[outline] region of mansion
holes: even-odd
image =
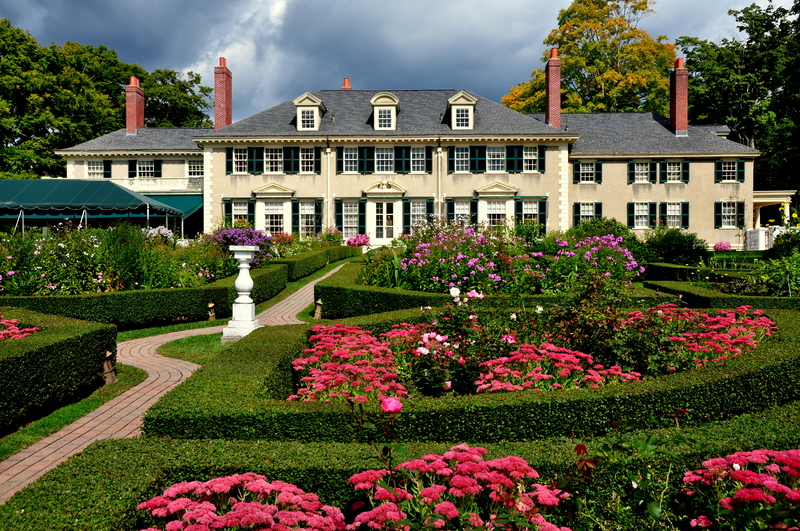
[[[67,159],[68,179],[107,179],[195,215],[197,229],[207,232],[225,222],[245,221],[268,233],[287,232],[308,236],[335,225],[347,236],[368,233],[374,245],[386,244],[432,214],[454,218],[459,215],[490,224],[535,221],[546,230],[564,230],[592,217],[612,217],[639,233],[660,223],[693,231],[710,244],[724,240],[742,249],[745,229],[753,226],[753,161],[759,151],[726,139],[727,127],[688,125],[688,72],[679,58],[672,75],[671,116],[667,118],[649,113],[561,113],[560,64],[555,48],[547,65],[547,106],[543,114],[522,114],[465,90],[352,90],[348,78],[341,89],[312,91],[232,124],[232,76],[223,57],[215,71],[215,127],[207,129],[144,128],[144,94],[135,77],[127,88],[127,128],[57,152]]]

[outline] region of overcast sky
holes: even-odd
[[[233,115],[235,121],[312,90],[341,88],[344,76],[350,78],[354,89],[466,89],[497,102],[513,85],[528,80],[532,69],[542,66],[543,40],[556,25],[558,11],[569,6],[571,0],[309,0],[0,0],[0,17],[12,19],[12,25],[29,31],[41,46],[69,41],[115,49],[123,62],[137,63],[149,71],[159,68],[201,73],[204,85],[213,86],[213,69],[221,55],[227,58],[233,77]],[[735,21],[726,12],[752,4],[750,0],[660,0],[653,5],[655,12],[639,24],[653,36],[666,35],[672,43],[679,36],[692,36],[717,41],[735,35]],[[793,0],[775,0],[773,5],[789,7]],[[767,0],[757,0],[758,5],[767,6]]]

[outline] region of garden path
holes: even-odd
[[[190,376],[200,366],[194,363],[161,356],[156,353],[157,348],[162,344],[178,339],[196,335],[221,333],[225,325],[213,327],[187,330],[128,341],[118,344],[117,358],[119,362],[140,368],[148,372],[148,377],[141,383],[57,432],[18,452],[0,463],[0,504],[5,503],[15,493],[45,474],[71,456],[80,452],[95,441],[111,438],[127,438],[139,435],[144,414],[160,397]],[[294,317],[312,302],[314,285],[337,271],[340,266],[324,276],[307,284],[291,295],[256,316],[261,325],[272,326],[304,323]]]

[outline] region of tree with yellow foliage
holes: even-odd
[[[653,39],[648,32],[636,27],[643,18],[654,12],[650,6],[654,0],[575,0],[568,8],[560,11],[558,19],[559,27],[550,32],[544,43],[548,47],[543,56],[544,62],[550,57],[549,48],[556,47],[562,63],[562,110],[566,112],[619,112],[644,111],[667,115],[669,111],[669,74],[676,57],[674,45],[668,43],[665,35]],[[512,87],[509,93],[500,100],[503,105],[521,112],[542,112],[545,106],[545,72],[541,67],[532,72],[530,81]]]

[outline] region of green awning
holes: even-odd
[[[147,197],[177,209],[183,211],[183,217],[186,218],[193,214],[203,206],[203,195],[148,195]]]
[[[32,179],[30,180],[0,180],[0,213],[8,217],[18,215],[21,210],[27,215],[58,215],[79,214],[84,212],[88,215],[117,214],[121,215],[139,213],[164,214],[184,217],[182,210],[124,188],[111,181],[103,180],[57,179]]]

